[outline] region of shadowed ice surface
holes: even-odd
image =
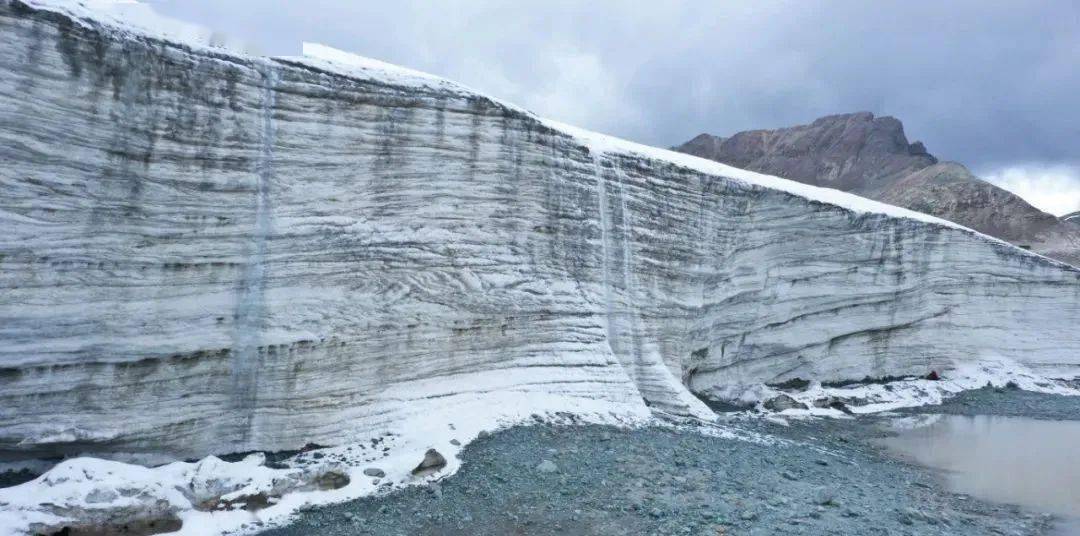
[[[943,416],[931,424],[904,431],[898,436],[883,441],[889,448],[901,456],[930,467],[943,470],[943,477],[953,490],[996,502],[1010,503],[1056,514],[1064,518],[1057,534],[1080,535],[1080,421],[1049,421],[1024,418],[993,416]]]

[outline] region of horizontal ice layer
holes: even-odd
[[[420,422],[433,405],[477,409],[513,398],[515,415],[526,414],[530,399],[543,408],[606,407],[619,414],[709,415],[692,393],[723,395],[743,385],[800,378],[833,381],[923,373],[992,355],[1057,373],[1075,373],[1080,351],[1080,272],[926,215],[566,127],[441,79],[309,45],[307,57],[270,59],[243,56],[166,39],[99,19],[75,7],[37,9],[16,0],[0,0],[0,229],[0,449],[5,457],[82,453],[197,457],[212,453],[299,448],[307,443],[332,444]]]

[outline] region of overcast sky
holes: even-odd
[[[302,41],[312,41],[451,78],[479,90],[519,104],[545,116],[648,144],[670,147],[703,132],[726,135],[745,129],[778,127],[809,122],[820,115],[865,110],[902,119],[910,140],[922,140],[939,159],[961,161],[981,176],[1013,189],[1040,208],[1058,214],[1080,209],[1080,3],[1073,0],[832,1],[796,0],[785,2],[630,1],[348,0],[147,0],[158,12],[221,30],[266,55],[297,55]]]

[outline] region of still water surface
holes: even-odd
[[[1064,519],[1055,534],[1080,535],[1080,421],[1043,421],[1023,418],[988,416],[925,416],[932,424],[901,431],[899,436],[883,441],[886,446],[902,457],[928,467],[940,469],[943,478],[952,490],[995,502],[1021,505],[1037,511],[1053,513]]]

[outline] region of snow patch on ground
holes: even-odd
[[[304,452],[285,460],[280,468],[267,467],[263,454],[254,454],[233,464],[212,456],[194,463],[178,462],[152,468],[89,457],[67,459],[33,481],[0,490],[0,534],[30,534],[42,529],[57,530],[68,524],[136,519],[179,518],[184,523],[176,535],[249,534],[286,521],[304,507],[342,501],[442,479],[456,472],[460,468],[459,451],[482,433],[509,426],[534,423],[605,424],[632,427],[658,423],[644,404],[627,404],[535,393],[509,393],[475,397],[472,403],[448,404],[438,399],[416,405],[415,418],[348,444]],[[430,475],[416,477],[412,473],[429,449],[435,449],[445,458],[447,466]],[[335,489],[319,484],[334,475],[346,475],[349,483]],[[736,437],[738,433],[713,425],[710,433]],[[384,475],[378,478],[363,474],[365,469],[379,469]]]

